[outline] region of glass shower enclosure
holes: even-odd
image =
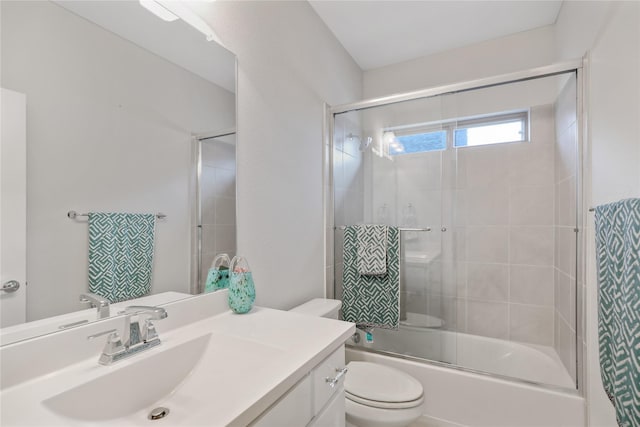
[[[580,170],[577,70],[566,71],[454,91],[443,91],[433,96],[417,96],[398,101],[357,104],[333,114],[332,167],[334,296],[342,299],[343,226],[358,224],[384,224],[400,228],[400,327],[398,331],[377,329],[372,332],[373,343],[365,339],[348,343],[368,350],[437,363],[503,377],[566,388],[577,388],[577,311],[580,286],[577,271]]]

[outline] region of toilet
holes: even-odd
[[[400,370],[376,363],[357,361],[352,361],[347,365],[348,369],[345,381],[346,411],[347,426],[360,427],[406,427],[422,415],[422,405],[424,397],[422,384],[414,378]],[[292,312],[330,318],[338,319],[338,314],[342,301],[317,298],[294,308]]]

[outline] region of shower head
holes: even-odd
[[[359,142],[359,151],[363,152],[370,146],[373,141],[373,137],[366,137],[366,139],[362,139],[359,135],[355,135],[351,133],[350,132],[347,136],[347,137],[349,141],[358,140]]]
[[[359,148],[361,152],[363,152],[372,144],[373,140],[373,138],[369,136],[364,140],[362,140],[361,139]]]

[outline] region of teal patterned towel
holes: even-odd
[[[89,291],[109,299],[113,303],[127,300],[148,294],[150,290],[154,250],[155,214],[96,213],[89,213]]]
[[[386,274],[386,267],[387,259],[386,255],[387,247],[387,243],[388,227],[384,225],[356,225],[357,255],[358,272],[362,275],[382,275]]]
[[[397,227],[388,227],[386,254],[386,275],[361,275],[358,271],[357,252],[358,248],[357,235],[357,226],[346,226],[344,233],[344,259],[343,282],[343,319],[364,326],[391,329],[398,329],[399,324],[400,280],[400,271],[399,232]]]
[[[596,246],[599,292],[599,342],[601,374],[605,390],[615,408],[618,425],[622,427],[640,426],[640,199],[627,199],[619,202],[600,206],[595,209]]]

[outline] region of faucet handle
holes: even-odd
[[[142,333],[142,339],[146,342],[157,340],[159,341],[159,337],[155,326],[151,319],[146,319],[144,325]]]
[[[113,334],[117,335],[117,330],[115,329],[112,329],[104,331],[98,333],[87,336],[87,340],[91,340],[101,336],[109,334]]]
[[[93,307],[97,308],[98,315],[98,319],[106,318],[110,316],[110,301],[106,298],[99,295],[87,292],[80,294],[79,299],[80,303],[89,303]]]
[[[112,329],[104,331],[88,336],[87,339],[92,340],[96,338],[101,336],[108,335],[106,344],[103,350],[101,360],[104,355],[109,356],[124,350],[124,348],[121,337],[119,335],[116,329]]]

